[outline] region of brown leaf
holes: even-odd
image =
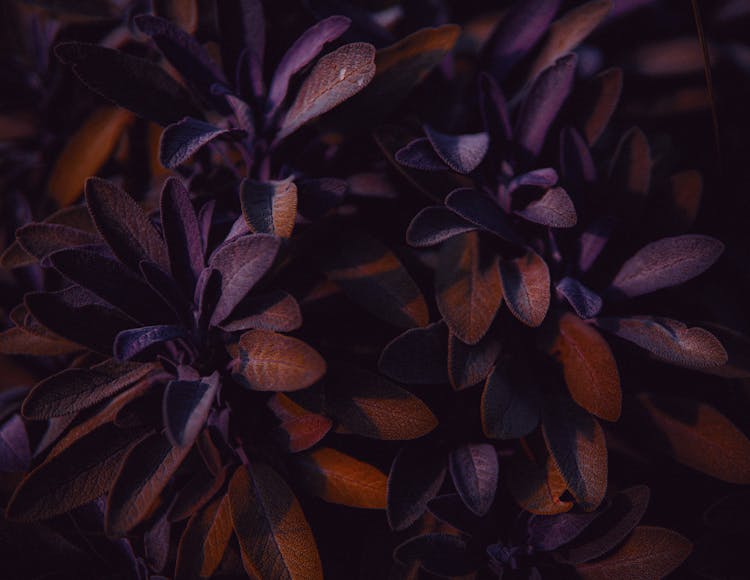
[[[193,516],[188,523],[182,536],[178,547],[175,580],[191,579],[199,576],[205,578],[211,577],[221,562],[232,534],[232,522],[230,508],[229,496],[225,495],[215,500]]]
[[[571,395],[576,402],[589,412],[604,420],[615,421],[619,418],[621,412],[622,396],[617,365],[608,343],[595,329],[572,313],[564,313],[559,321],[559,332],[552,349],[562,364],[565,380]]]
[[[315,451],[298,456],[296,465],[303,476],[302,480],[309,488],[311,493],[328,502],[353,507],[373,509],[386,509],[386,496],[387,476],[377,468],[331,448],[322,448]]]
[[[534,252],[529,250],[526,255],[511,261],[500,261],[500,270],[503,292],[506,303],[511,311],[520,321],[529,326],[536,327],[540,326],[546,316],[550,301],[550,275],[546,262]]]
[[[61,206],[66,206],[77,200],[83,191],[84,183],[87,178],[97,173],[111,155],[122,134],[136,116],[131,112],[119,107],[107,106],[94,111],[91,115],[69,140],[54,165],[48,183],[48,188],[53,199]]]
[[[738,484],[750,484],[750,440],[733,423],[711,406],[679,397],[644,393],[637,396],[650,418],[666,438],[669,445],[668,452],[679,462],[687,466],[727,482]]]
[[[516,457],[506,467],[506,479],[509,490],[516,501],[524,510],[540,515],[553,515],[569,511],[573,506],[572,502],[560,499],[567,487],[565,482],[551,457],[547,457],[546,461],[542,464],[534,463],[523,457]]]
[[[229,485],[228,495],[233,526],[242,551],[242,560],[247,573],[262,580],[322,580],[323,572],[314,537],[298,501],[284,480],[271,468],[262,464],[254,464],[246,468],[242,466],[237,469]]]
[[[619,548],[605,559],[577,566],[576,571],[585,580],[658,580],[667,576],[685,561],[692,551],[692,543],[677,532],[659,527],[639,526]]]
[[[239,344],[239,367],[250,389],[264,391],[292,391],[306,388],[320,379],[326,373],[326,363],[317,352],[301,340],[264,330],[253,330],[242,335]]]
[[[454,237],[443,243],[439,256],[439,263],[436,276],[437,305],[452,332],[462,341],[468,344],[476,344],[487,332],[502,301],[503,294],[496,255],[488,260],[480,261],[480,251],[478,232],[468,232]]]

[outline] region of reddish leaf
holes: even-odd
[[[200,577],[212,577],[222,560],[233,531],[229,497],[225,495],[215,500],[191,518],[179,542],[175,575],[175,580],[184,580]]]
[[[525,369],[494,367],[487,378],[481,399],[481,417],[483,432],[487,437],[497,439],[513,439],[526,436],[536,428],[539,422],[541,392],[539,382]]]
[[[536,327],[540,326],[546,316],[550,301],[550,275],[547,265],[543,259],[530,249],[525,255],[512,261],[501,261],[499,267],[502,283],[503,293],[506,303],[514,316],[528,326]]]
[[[348,432],[376,439],[391,440],[405,440],[418,438],[432,431],[438,425],[437,420],[429,408],[420,399],[381,376],[353,367],[346,366],[338,370],[336,380],[326,386],[326,404],[328,412]]]
[[[573,399],[582,407],[599,418],[610,421],[615,421],[620,417],[622,398],[619,376],[617,365],[608,343],[596,330],[572,313],[565,313],[559,319],[558,334],[552,349],[562,365],[566,384]]]
[[[452,387],[458,391],[475,385],[484,380],[490,372],[501,350],[502,344],[495,332],[487,334],[477,345],[467,345],[452,335],[449,339],[448,350],[448,373]]]
[[[649,145],[645,135],[638,127],[632,127],[621,139],[613,158],[610,170],[610,180],[631,196],[643,197],[649,192],[652,161]],[[628,203],[624,199],[621,204]]]
[[[283,139],[304,125],[362,90],[372,79],[375,74],[375,47],[366,43],[353,43],[344,46],[321,58],[306,78],[299,90],[281,125],[277,140]]]
[[[265,391],[292,391],[306,388],[320,379],[326,373],[326,363],[317,352],[301,340],[264,330],[253,330],[242,335],[239,344],[239,369],[250,389]]]
[[[596,318],[597,326],[647,350],[660,359],[670,363],[690,368],[718,367],[728,362],[728,355],[724,348],[714,335],[700,327],[688,327],[681,322],[665,318],[649,317],[644,316],[627,318]]]
[[[228,494],[232,523],[241,548],[244,570],[252,577],[267,579],[283,578],[291,580],[322,580],[323,572],[314,537],[297,499],[283,479],[271,468],[262,464],[253,464],[247,468],[240,466],[230,481]]]
[[[281,181],[261,182],[245,178],[240,185],[240,200],[245,221],[253,232],[274,234],[283,238],[289,238],[293,230],[297,213],[297,188],[291,177]]]
[[[85,185],[86,202],[97,229],[117,257],[134,271],[138,273],[138,264],[144,260],[152,261],[167,270],[168,264],[166,246],[153,225],[136,201],[125,192],[110,182],[96,178],[89,178]]]
[[[319,414],[312,413],[308,413],[303,415],[284,420],[279,427],[286,437],[285,445],[287,450],[291,453],[297,453],[308,449],[319,443],[332,428],[333,422],[329,418]]]
[[[555,228],[569,228],[575,226],[577,222],[577,216],[574,205],[572,201],[564,189],[560,187],[553,187],[548,189],[540,199],[533,201],[521,210],[517,210],[514,212],[529,221]]]
[[[481,256],[478,234],[474,231],[450,238],[441,247],[436,278],[437,305],[453,334],[465,343],[476,344],[487,332],[502,301],[503,294],[498,267],[497,256],[489,258]]]
[[[691,553],[692,545],[685,537],[671,530],[655,527],[641,526],[636,528],[626,542],[613,553],[602,560],[577,566],[576,571],[585,580],[624,580],[632,578],[647,579],[655,579],[664,578],[677,568]]]
[[[57,337],[50,332],[48,337],[29,332],[22,328],[14,327],[0,333],[0,353],[8,355],[21,355],[52,356],[63,355],[82,350],[82,346]]]
[[[146,433],[142,428],[121,430],[109,421],[86,432],[55,453],[51,454],[46,461],[29,473],[16,490],[8,505],[7,515],[11,520],[26,521],[49,518],[66,512],[92,501],[107,492],[114,481],[120,464],[128,448]]]
[[[506,481],[510,492],[518,504],[524,509],[534,514],[549,515],[562,513],[570,510],[573,505],[570,501],[561,500],[561,497],[566,490],[566,484],[552,459],[549,456],[544,464],[533,463],[522,457],[517,457],[507,465],[506,474]]]
[[[449,382],[445,362],[447,358],[448,333],[445,322],[441,321],[422,328],[409,329],[391,341],[383,350],[378,365],[379,370],[394,380],[410,384],[423,384],[444,383]]]
[[[23,413],[26,418],[39,420],[74,413],[94,405],[128,387],[148,374],[154,368],[152,364],[129,363],[118,363],[111,359],[87,369],[67,369],[49,377],[36,385],[26,398],[23,405]]]
[[[596,75],[590,83],[594,86],[589,90],[595,94],[584,102],[592,104],[581,108],[583,118],[580,125],[587,142],[590,146],[595,144],[604,131],[617,105],[622,91],[623,77],[622,69],[617,68],[610,68]],[[583,100],[576,95],[575,98],[577,102]]]
[[[123,461],[116,479],[108,496],[105,527],[111,535],[124,535],[143,520],[148,514],[161,493],[190,450],[190,446],[182,447],[173,446],[164,433],[156,433],[146,438],[135,445],[128,453]]]
[[[387,516],[390,527],[397,531],[406,529],[419,519],[425,510],[429,501],[436,496],[443,482],[446,472],[446,461],[444,452],[434,447],[420,444],[412,444],[401,449],[394,460],[388,477],[387,488]]]
[[[324,447],[304,454],[297,455],[295,466],[302,476],[305,485],[312,494],[328,502],[353,507],[371,509],[386,509],[386,491],[387,479],[385,474],[375,467],[331,448]]]
[[[213,402],[220,382],[218,371],[215,371],[210,377],[202,377],[199,381],[178,380],[169,382],[164,392],[162,411],[166,432],[173,445],[180,446],[191,446],[204,425]]]
[[[670,211],[669,218],[674,228],[679,231],[685,231],[691,228],[697,217],[700,207],[703,189],[703,181],[700,173],[694,170],[686,170],[672,175],[669,180],[669,190],[667,202]]]
[[[466,505],[472,512],[479,516],[483,516],[488,512],[494,500],[498,482],[499,470],[497,453],[491,444],[468,444],[454,449],[449,455],[449,467],[453,482],[459,494]]]
[[[738,484],[750,484],[750,440],[733,423],[711,406],[679,397],[653,394],[640,394],[638,398],[654,425],[665,438],[668,445],[665,450],[679,462],[692,468],[727,482]]]
[[[561,396],[553,401],[548,401],[544,409],[542,424],[544,437],[548,450],[568,489],[582,509],[589,511],[596,509],[604,498],[607,484],[607,449],[603,431],[597,420],[565,396]]]
[[[724,249],[724,245],[714,238],[700,235],[683,235],[683,236],[664,238],[645,246],[624,263],[612,283],[612,289],[625,296],[634,297],[653,292],[662,288],[679,285],[701,274],[717,261]]]

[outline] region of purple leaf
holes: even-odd
[[[166,127],[162,134],[159,147],[159,157],[161,164],[168,168],[176,168],[190,158],[201,148],[213,140],[222,137],[229,137],[236,138],[245,134],[242,130],[234,129],[223,129],[206,122],[189,117],[186,117]]]
[[[559,59],[552,65],[543,71],[534,82],[522,104],[515,131],[515,140],[524,152],[535,158],[540,154],[550,127],[568,96],[573,84],[577,60],[575,54],[570,54]]]
[[[685,235],[666,238],[648,244],[627,260],[613,280],[611,288],[625,297],[635,297],[668,287],[679,285],[701,274],[717,261],[724,249],[724,245],[714,238],[701,235]]]
[[[514,368],[506,368],[498,366],[492,369],[485,383],[481,401],[481,417],[483,432],[489,438],[505,440],[523,437],[532,432],[538,425],[541,411],[540,401],[541,397],[539,381],[534,377],[529,377],[529,373],[518,371]]]
[[[77,368],[66,369],[45,379],[36,385],[28,395],[23,404],[22,410],[25,417],[38,420],[74,413],[97,404],[130,386],[144,377],[153,369],[152,365],[136,363],[119,363],[110,359],[89,369]]]
[[[512,314],[526,325],[533,327],[539,327],[546,316],[550,302],[550,277],[549,270],[545,261],[533,251],[528,250],[526,255],[513,260],[500,260],[500,270],[504,299]]]
[[[442,206],[430,206],[421,210],[412,220],[406,232],[406,242],[415,247],[427,247],[435,245],[463,233],[474,231],[477,227],[462,218],[452,211]]]
[[[542,168],[523,173],[513,178],[510,183],[509,188],[510,192],[521,187],[530,187],[546,189],[552,188],[558,182],[558,173],[552,168]]]
[[[379,370],[389,377],[396,381],[412,384],[442,384],[448,382],[446,367],[448,334],[446,324],[441,321],[422,328],[413,328],[406,331],[391,341],[383,350],[378,365]]]
[[[499,150],[512,140],[512,133],[506,99],[494,78],[483,71],[480,75],[480,108],[486,133],[490,134],[490,147]]]
[[[55,46],[55,53],[63,63],[71,65],[76,76],[90,89],[107,99],[147,119],[165,126],[187,116],[200,116],[200,112],[195,108],[186,90],[162,68],[147,60],[129,55],[120,51],[96,45],[76,42],[66,42]]]
[[[588,146],[583,138],[577,130],[572,128],[564,128],[561,133],[560,146],[560,160],[563,181],[571,191],[583,191],[587,184],[595,182],[597,177],[595,165]]]
[[[587,513],[569,513],[553,515],[531,515],[528,524],[528,544],[538,551],[548,552],[558,549],[576,538],[599,516],[599,512]]]
[[[640,200],[648,194],[650,186],[652,163],[650,148],[645,134],[637,127],[633,127],[623,135],[612,158],[609,177],[611,182],[617,186],[626,195],[619,200],[621,205],[632,203],[633,197]]]
[[[353,43],[344,46],[321,58],[307,77],[300,88],[294,101],[287,112],[281,124],[277,141],[285,138],[310,121],[332,109],[347,99],[361,91],[372,79],[375,73],[375,47],[366,43]]]
[[[302,324],[302,315],[298,304],[294,297],[284,291],[275,291],[259,296],[248,296],[237,306],[228,321],[219,325],[224,330],[228,332],[243,331],[253,329],[269,330],[279,332],[290,332],[298,329]]]
[[[225,97],[235,116],[237,123],[242,130],[245,131],[247,139],[251,140],[255,135],[255,124],[253,110],[247,102],[231,94],[226,94]]]
[[[164,392],[162,411],[166,433],[173,445],[184,447],[192,445],[206,421],[219,385],[219,373],[215,371],[210,377],[203,377],[198,381],[177,380],[169,382]]]
[[[264,54],[266,41],[265,26],[266,21],[264,13],[262,0],[240,0],[240,4],[242,27],[244,34],[244,43],[246,47],[261,66],[264,61]]]
[[[219,271],[221,275],[221,294],[211,319],[212,324],[217,324],[225,319],[269,269],[275,260],[280,244],[279,238],[265,234],[254,234],[240,237],[221,246],[214,252],[209,261],[209,267]]]
[[[291,78],[316,58],[326,44],[335,40],[345,32],[351,24],[351,20],[344,16],[331,16],[308,29],[300,36],[288,50],[277,66],[268,92],[268,117],[273,116],[285,98]]]
[[[184,31],[180,27],[166,19],[146,14],[142,14],[135,17],[135,22],[140,30],[152,38],[160,50],[187,82],[193,84],[207,97],[211,95],[210,86],[216,83],[226,85],[227,81],[208,53],[193,36]]]
[[[11,418],[4,423],[0,428],[0,472],[5,473],[9,473],[24,472],[29,468],[31,460],[31,451],[28,436],[24,422],[18,414],[14,414]]]
[[[168,253],[171,273],[174,277],[183,287],[187,296],[192,296],[194,291],[198,276],[205,266],[200,225],[187,190],[180,180],[171,177],[164,184],[161,195],[161,220]]]
[[[395,160],[403,166],[422,171],[445,171],[449,168],[438,155],[428,139],[426,138],[417,138],[398,150],[395,155]]]
[[[666,318],[642,316],[625,318],[600,318],[596,320],[597,326],[647,350],[663,361],[690,368],[720,367],[727,362],[728,356],[724,348],[715,336],[703,328],[689,327],[678,321]]]
[[[57,250],[74,247],[101,244],[101,239],[97,234],[60,224],[46,223],[31,223],[16,230],[16,237],[21,247],[41,262],[51,253]]]
[[[169,264],[165,245],[152,223],[136,201],[121,189],[109,182],[93,177],[87,180],[85,186],[85,195],[88,207],[97,229],[117,257],[134,271],[138,271],[140,261],[147,260],[154,262],[166,270]]]
[[[214,212],[216,204],[216,200],[211,199],[202,205],[198,213],[198,220],[201,236],[202,247],[204,256],[206,255],[209,243],[209,239]]]
[[[488,512],[494,500],[499,476],[499,468],[497,454],[494,447],[488,443],[464,445],[453,450],[449,455],[449,467],[453,482],[460,496],[468,508],[478,516],[483,516]]]
[[[578,267],[581,272],[587,272],[592,266],[604,248],[610,237],[614,228],[614,221],[612,218],[604,217],[595,220],[591,222],[581,236],[579,242],[579,248]]]
[[[556,290],[559,296],[565,299],[579,316],[584,319],[592,318],[600,312],[603,302],[600,296],[585,286],[577,279],[565,276],[556,286]]]
[[[515,213],[532,222],[556,228],[569,228],[575,226],[577,222],[577,217],[574,205],[572,201],[564,189],[560,187],[554,187],[547,190],[545,194],[539,199],[533,201],[527,205],[524,209],[515,211]]]
[[[291,177],[284,180],[263,182],[245,178],[240,185],[240,199],[243,215],[252,232],[272,234],[284,238],[291,237],[297,213],[297,188]]]
[[[489,135],[485,133],[458,135],[451,135],[440,133],[425,124],[424,130],[430,143],[441,160],[453,170],[462,174],[469,174],[479,166],[486,154],[489,146]]]
[[[459,216],[483,229],[496,235],[512,243],[522,245],[522,241],[516,233],[507,215],[497,204],[497,203],[484,193],[471,189],[462,188],[452,191],[445,200],[446,205]]]
[[[487,43],[487,53],[490,69],[497,80],[502,81],[515,63],[531,50],[538,41],[546,32],[560,5],[560,0],[516,0],[500,22]]]
[[[185,336],[185,330],[182,326],[166,325],[155,325],[127,330],[120,332],[115,339],[114,344],[113,351],[118,360],[123,361],[129,360],[137,356],[150,347]]]
[[[185,285],[181,285],[176,279],[164,271],[158,266],[151,262],[143,261],[140,265],[141,273],[148,286],[160,297],[163,304],[167,305],[169,309],[174,315],[174,319],[178,320],[183,323],[186,327],[192,327],[195,321],[193,312],[194,306],[193,302],[188,297],[185,292]]]
[[[448,372],[451,385],[456,390],[462,390],[477,384],[485,379],[494,365],[502,347],[501,343],[495,333],[491,332],[486,335],[476,345],[467,345],[453,335],[450,336],[448,347]]]
[[[387,519],[392,530],[399,531],[408,528],[423,514],[429,501],[436,496],[443,482],[446,472],[446,461],[444,453],[434,447],[418,443],[414,443],[402,448],[396,456],[390,470],[387,491]]]

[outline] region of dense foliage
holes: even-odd
[[[0,548],[3,578],[238,578],[284,579],[577,578],[589,579],[740,578],[747,575],[743,547],[750,539],[750,414],[750,314],[747,310],[748,113],[750,1],[682,2],[667,0],[400,0],[34,0],[0,4],[0,316]]]

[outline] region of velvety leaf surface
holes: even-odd
[[[445,362],[447,358],[448,332],[446,324],[441,321],[429,325],[423,328],[414,328],[406,331],[387,344],[382,353],[378,365],[379,370],[394,380],[409,384],[423,384],[448,383],[447,366]]]
[[[247,383],[248,387],[254,390],[269,391],[292,391],[306,388],[320,379],[326,373],[326,363],[317,352],[301,340],[264,330],[253,330],[242,335],[239,344],[239,369]]]
[[[692,544],[685,537],[671,530],[655,527],[641,526],[636,528],[626,542],[612,554],[602,560],[578,566],[575,571],[585,580],[611,580],[621,578],[630,578],[657,579],[665,577],[677,568],[692,552]]]
[[[224,129],[197,119],[187,117],[166,127],[162,134],[160,142],[159,159],[163,166],[169,168],[177,167],[186,161],[205,145],[218,138],[228,136],[239,136],[242,132],[231,129]]]
[[[474,225],[468,222],[453,212],[441,206],[430,206],[421,210],[412,220],[406,232],[406,242],[415,247],[427,247],[435,245],[462,233],[469,232],[476,229]]]
[[[167,247],[171,274],[186,290],[186,297],[192,297],[197,279],[205,265],[202,245],[200,225],[187,190],[180,180],[171,178],[165,182],[162,192],[160,205],[161,213],[161,222]]]
[[[219,325],[224,330],[230,332],[254,329],[268,330],[280,332],[289,332],[298,329],[302,324],[302,316],[299,305],[294,297],[283,291],[273,291],[262,295],[250,295],[241,302],[229,318],[229,322],[225,322]]]
[[[351,20],[344,16],[332,16],[321,21],[304,32],[286,52],[276,68],[268,93],[269,115],[273,115],[281,104],[287,94],[288,85],[293,75],[300,71],[319,55],[324,45],[337,39],[350,27]]]
[[[440,533],[432,533],[412,538],[399,545],[394,551],[394,559],[404,564],[416,562],[426,571],[444,577],[451,577],[464,576],[472,571],[472,567],[468,560],[468,550],[465,541],[458,536]]]
[[[190,447],[177,447],[172,445],[164,432],[151,435],[138,443],[130,450],[123,461],[116,479],[108,496],[106,516],[106,528],[110,534],[124,535],[143,520],[189,451]]]
[[[426,448],[420,445],[404,446],[395,457],[388,477],[387,488],[387,516],[390,527],[394,530],[404,530],[413,524],[424,512],[429,501],[436,496],[443,482],[446,472],[446,461],[444,453],[433,448]]]
[[[232,522],[242,553],[242,560],[247,574],[264,579],[311,580],[322,580],[323,572],[314,537],[297,498],[281,477],[271,468],[263,464],[253,464],[248,468],[241,466],[236,470],[229,485],[228,493]]]
[[[596,324],[601,328],[650,352],[660,359],[670,363],[691,368],[717,367],[727,363],[728,357],[725,349],[715,336],[703,328],[687,326],[681,322],[665,318],[643,317],[618,318],[610,317],[597,319]]]
[[[579,506],[586,511],[591,511],[597,508],[604,497],[607,484],[607,449],[603,431],[597,420],[566,397],[562,396],[553,401],[547,401],[543,411],[542,425],[544,438],[548,449],[571,494],[575,497]]]
[[[727,482],[738,484],[747,484],[750,480],[750,440],[728,419],[714,408],[706,404],[680,397],[660,394],[644,394],[638,395],[638,399],[656,428],[665,437],[666,451],[679,462],[692,468]]]
[[[280,131],[277,139],[283,139],[308,122],[328,111],[360,91],[371,81],[375,73],[375,47],[366,43],[353,43],[344,46],[321,58],[304,81],[281,124]]]
[[[570,512],[551,516],[539,515],[533,515],[529,520],[528,526],[529,544],[536,549],[542,551],[553,551],[578,537],[599,515],[599,513],[577,513]]]
[[[29,473],[16,490],[8,505],[7,515],[11,520],[28,521],[49,518],[66,512],[92,501],[107,492],[114,481],[119,467],[128,448],[146,433],[143,429],[121,430],[112,423],[106,423],[83,435]]]
[[[538,382],[526,373],[502,367],[494,367],[487,378],[482,395],[481,404],[481,419],[483,432],[489,438],[505,440],[523,437],[532,432],[538,426],[540,415],[540,403],[541,395]]]
[[[505,301],[513,315],[526,325],[533,327],[539,327],[546,316],[550,301],[550,275],[547,265],[543,259],[533,251],[529,250],[526,255],[511,261],[501,260],[499,268]]]
[[[551,125],[569,94],[571,90],[578,58],[573,54],[569,54],[560,58],[540,73],[530,88],[526,97],[523,102],[515,129],[515,140],[524,152],[535,158],[540,153]]]
[[[297,187],[290,177],[281,181],[260,182],[248,179],[243,180],[240,187],[240,200],[245,221],[253,232],[274,234],[283,238],[290,238],[293,229],[297,212]]]
[[[333,422],[328,417],[313,413],[308,413],[297,417],[293,417],[285,420],[280,424],[279,428],[284,434],[286,439],[285,444],[287,450],[291,453],[296,453],[307,450],[321,441],[332,428]]]
[[[521,240],[515,231],[508,217],[498,205],[484,193],[470,189],[458,189],[450,193],[445,201],[446,206],[462,218],[486,231],[490,232],[512,243],[520,244]]]
[[[448,463],[453,482],[460,496],[468,508],[474,513],[479,516],[485,515],[489,510],[494,500],[498,482],[499,468],[497,453],[492,445],[484,443],[463,445],[451,451],[448,458]]]
[[[0,472],[5,473],[25,472],[29,467],[31,462],[32,456],[28,434],[23,420],[19,415],[15,414],[0,427]]]
[[[428,138],[419,138],[412,141],[397,151],[395,155],[395,160],[400,164],[412,169],[423,171],[446,171],[449,167],[436,152]]]
[[[554,461],[549,457],[541,463],[534,463],[523,457],[517,457],[503,467],[506,474],[506,483],[511,494],[519,505],[524,509],[534,514],[547,515],[559,514],[569,511],[573,506],[572,502],[561,499],[566,490],[567,486]]]
[[[595,76],[590,83],[594,86],[589,90],[594,95],[584,102],[593,102],[588,106],[582,107],[583,117],[581,124],[582,131],[589,145],[595,144],[604,131],[617,106],[622,91],[623,81],[623,71],[618,68],[609,68]],[[578,94],[575,98],[580,102]]]
[[[36,385],[26,398],[23,405],[23,413],[25,417],[39,420],[73,413],[92,406],[113,395],[141,379],[153,369],[153,364],[121,363],[109,360],[87,369],[67,369],[49,377]]]
[[[312,494],[328,502],[357,508],[374,509],[386,509],[386,490],[387,476],[374,466],[331,448],[323,447],[311,452],[297,455],[295,467],[304,478],[304,484]]]
[[[652,161],[650,148],[647,138],[641,129],[634,127],[623,135],[613,158],[610,170],[610,180],[614,183],[626,194],[642,198],[648,194],[650,188]],[[623,204],[628,202],[623,198]]]
[[[622,402],[619,374],[616,362],[608,344],[595,328],[571,313],[565,313],[559,319],[558,334],[552,349],[562,365],[566,384],[573,399],[582,407],[599,418],[610,421],[615,421],[620,417]]]
[[[439,132],[426,125],[424,130],[431,145],[442,161],[456,172],[464,174],[470,173],[479,166],[487,152],[489,145],[489,135],[485,133],[458,135],[450,135]]]
[[[224,320],[263,276],[272,265],[276,257],[280,244],[279,238],[266,234],[254,234],[239,237],[219,247],[211,256],[209,260],[209,267],[218,270],[221,275],[221,291],[219,299],[211,319],[213,323],[217,324]]]
[[[677,237],[665,238],[648,244],[626,261],[612,282],[612,288],[619,293],[628,297],[640,296],[664,288],[681,284],[703,273],[718,260],[724,249],[724,245],[719,241],[711,237],[699,235],[686,235]]]
[[[129,330],[125,330],[117,334],[113,347],[113,352],[116,358],[120,361],[127,361],[137,357],[142,353],[148,349],[179,338],[185,337],[186,333],[184,327],[176,325],[154,325]]]
[[[381,242],[365,234],[352,234],[342,238],[336,249],[323,258],[323,269],[328,279],[339,285],[350,299],[376,316],[398,327],[407,328],[426,325],[429,320],[428,310],[423,296],[418,287],[396,256]]]
[[[574,205],[572,201],[564,189],[558,187],[554,187],[547,190],[545,194],[539,199],[531,202],[526,207],[521,210],[516,210],[516,214],[520,215],[529,221],[543,225],[556,228],[569,228],[575,226],[577,222],[577,217]]]
[[[600,311],[604,302],[601,297],[585,286],[581,282],[574,278],[568,277],[564,277],[557,283],[556,288],[557,293],[563,297],[573,309],[580,318],[585,319],[591,318],[597,315]]]
[[[152,261],[166,269],[169,264],[165,245],[155,228],[137,202],[125,192],[110,182],[97,178],[91,178],[86,181],[85,190],[86,202],[97,229],[117,257],[134,271],[138,272],[138,263],[144,260]]]
[[[448,239],[441,247],[435,281],[438,307],[452,333],[467,344],[476,344],[487,332],[502,301],[502,290],[497,258],[490,258],[480,255],[480,247],[477,233],[470,232]]]
[[[448,373],[451,386],[456,390],[461,390],[475,385],[484,380],[490,372],[501,350],[501,342],[495,333],[489,333],[475,345],[467,345],[453,335],[450,336],[448,346]]]
[[[218,372],[214,372],[210,377],[204,377],[199,381],[190,381],[184,380],[170,381],[165,389],[162,409],[166,433],[173,445],[180,446],[191,446],[204,424],[219,386],[219,377]]]
[[[183,87],[160,67],[149,61],[110,48],[78,42],[66,42],[55,46],[55,53],[63,62],[72,66],[74,72],[82,82],[92,90],[107,99],[147,119],[163,125],[167,125],[187,116],[200,116]]]
[[[381,376],[353,367],[346,366],[338,370],[336,379],[326,386],[326,406],[328,413],[348,432],[376,439],[393,440],[403,440],[419,438],[437,427],[438,421],[429,408],[417,397]]]
[[[191,518],[183,533],[178,547],[175,579],[179,580],[199,577],[211,577],[220,564],[230,540],[233,531],[229,500],[229,496],[224,496],[215,500]]]
[[[97,245],[101,243],[101,238],[94,233],[61,224],[47,223],[34,223],[21,227],[15,232],[19,244],[27,253],[41,261],[50,254],[58,250],[79,246]]]

